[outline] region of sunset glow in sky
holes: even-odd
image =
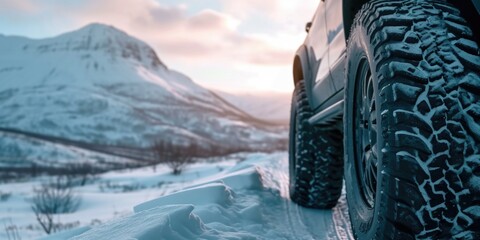
[[[268,91],[281,92],[289,92],[293,89],[291,67],[294,53],[305,37],[304,26],[313,16],[318,0],[293,1],[289,0],[0,0],[0,34],[9,35],[19,35],[34,38],[52,37],[61,33],[74,30],[93,22],[97,22],[112,25],[150,44],[157,52],[160,58],[167,66],[186,74],[202,85],[212,88],[234,92]]]

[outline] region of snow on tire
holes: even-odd
[[[331,208],[335,206],[340,196],[343,182],[343,166],[341,137],[342,137],[341,131],[335,130],[322,131],[321,129],[311,125],[308,121],[312,114],[304,87],[303,79],[296,84],[292,100],[290,128],[290,141],[289,146],[290,198],[295,202],[302,206],[313,208]]]
[[[348,42],[347,59],[347,79],[344,129],[345,133],[346,163],[345,173],[350,216],[354,233],[358,239],[480,239],[480,61],[478,45],[473,41],[473,33],[456,8],[444,1],[411,0],[393,1],[375,0],[366,4],[358,14]]]

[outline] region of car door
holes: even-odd
[[[312,22],[305,44],[307,46],[309,58],[310,68],[312,71],[313,78],[311,82],[306,84],[311,84],[312,94],[312,101],[311,101],[313,109],[317,109],[328,99],[335,93],[335,88],[330,77],[328,54],[328,43],[325,16],[325,3],[321,0]]]
[[[328,51],[329,57],[329,68],[331,73],[331,77],[334,85],[337,92],[343,90],[345,82],[345,74],[344,70],[345,64],[346,45],[344,29],[343,18],[343,1],[339,0],[326,0],[326,19],[327,43],[329,47]]]

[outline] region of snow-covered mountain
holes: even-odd
[[[166,139],[179,143],[196,141],[206,146],[225,147],[249,147],[263,149],[282,141],[286,136],[285,131],[281,131],[265,122],[252,117],[209,90],[198,85],[186,76],[170,69],[160,60],[153,49],[146,44],[113,27],[100,24],[91,24],[81,29],[52,38],[38,40],[0,35],[0,129],[15,129],[56,138],[109,146],[147,147],[158,139]],[[18,146],[2,144],[0,139],[0,151],[9,150]]]
[[[220,96],[231,103],[238,108],[252,116],[261,119],[282,124],[288,124],[290,117],[291,93],[275,93],[271,92],[249,93],[229,93],[221,91],[216,91]]]

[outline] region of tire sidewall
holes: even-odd
[[[296,175],[296,158],[297,138],[297,134],[298,130],[297,121],[298,110],[297,105],[297,90],[296,88],[292,95],[291,108],[290,118],[289,141],[289,187],[290,195],[293,195],[295,193]]]
[[[379,94],[377,73],[373,54],[366,29],[362,25],[358,24],[352,31],[350,39],[348,43],[346,77],[344,124],[345,168],[345,175],[347,195],[350,217],[352,223],[353,231],[359,239],[376,239],[381,219],[378,217],[382,215],[382,210],[381,206],[384,198],[381,188],[385,186],[381,172],[383,167],[383,154],[381,150],[384,146],[382,132],[383,130],[382,125],[381,112],[379,106],[381,102]],[[374,94],[377,107],[377,137],[378,157],[377,182],[375,204],[373,209],[367,205],[363,197],[362,189],[357,169],[355,153],[355,138],[354,113],[357,107],[355,101],[356,81],[358,69],[360,66],[360,60],[365,57],[367,59],[372,75],[374,87]]]

